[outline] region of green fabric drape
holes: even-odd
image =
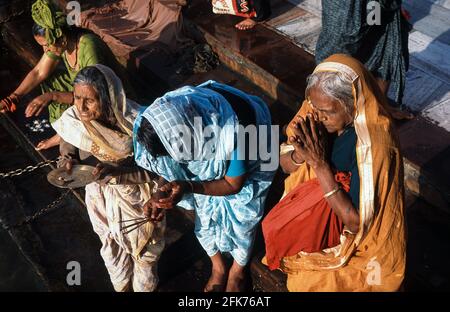
[[[46,29],[46,33],[45,38],[48,44],[51,45],[55,43],[57,39],[63,35],[63,29],[66,24],[66,15],[62,12],[56,9],[56,7],[48,0],[37,0],[32,6],[31,10],[31,14],[33,19],[36,24]]]

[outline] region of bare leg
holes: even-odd
[[[247,18],[235,25],[235,29],[236,28],[240,30],[247,30],[253,28],[257,23],[257,22],[249,18]]]
[[[60,136],[57,134],[52,137],[46,140],[39,142],[35,149],[38,150],[43,150],[59,145],[60,141]]]
[[[235,261],[233,261],[233,264],[229,272],[227,284],[226,289],[227,292],[241,292],[245,291],[245,286],[246,282],[244,269],[245,267],[240,265]]]
[[[405,119],[409,120],[414,118],[413,114],[407,111],[402,111],[401,109],[389,105],[387,108],[389,112],[393,119],[399,120],[403,120]],[[390,82],[377,78],[377,82],[381,90],[386,97],[389,89]]]
[[[227,272],[226,265],[220,251],[210,258],[212,262],[212,270],[211,275],[204,289],[204,292],[220,292],[224,291],[227,277]]]

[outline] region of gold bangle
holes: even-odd
[[[293,157],[293,155],[295,151],[292,151],[290,155],[291,161],[292,161],[294,165],[299,166],[300,166],[305,162],[300,163],[296,162]]]
[[[329,192],[323,195],[325,196],[322,196],[326,199],[333,195],[337,193],[341,188],[342,187],[338,186],[336,188]]]

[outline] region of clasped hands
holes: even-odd
[[[294,149],[292,156],[293,160],[298,163],[304,161],[314,169],[316,169],[322,166],[327,165],[328,143],[327,139],[328,135],[325,128],[322,123],[319,122],[317,116],[312,114],[307,114],[306,119],[299,116],[295,117],[290,126],[294,134],[288,138],[288,143],[292,145]]]

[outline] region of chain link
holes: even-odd
[[[31,216],[26,217],[25,219],[14,225],[9,226],[4,224],[1,225],[7,230],[14,228],[20,227],[33,221],[43,215],[55,209],[62,201],[71,191],[70,189],[63,193],[55,200],[51,203],[45,207],[41,209]],[[46,167],[58,162],[59,158],[52,160],[46,160],[39,163],[35,165],[30,165],[24,168],[12,170],[12,171],[4,173],[0,173],[0,180],[7,178],[21,175],[25,173],[30,173],[40,168]],[[24,205],[23,203],[20,204]]]
[[[19,176],[25,173],[29,173],[41,168],[45,167],[57,162],[57,160],[46,160],[34,165],[30,165],[24,168],[12,170],[12,171],[4,173],[0,173],[0,180],[3,179],[10,177]]]
[[[58,206],[63,200],[67,195],[71,193],[71,192],[70,188],[63,193],[55,200],[51,203],[45,207],[41,209],[31,216],[26,217],[25,219],[21,221],[14,225],[8,226],[9,225],[2,224],[6,231],[7,230],[11,230],[9,229],[20,227],[24,225],[32,222],[41,216],[53,210],[58,207]]]

